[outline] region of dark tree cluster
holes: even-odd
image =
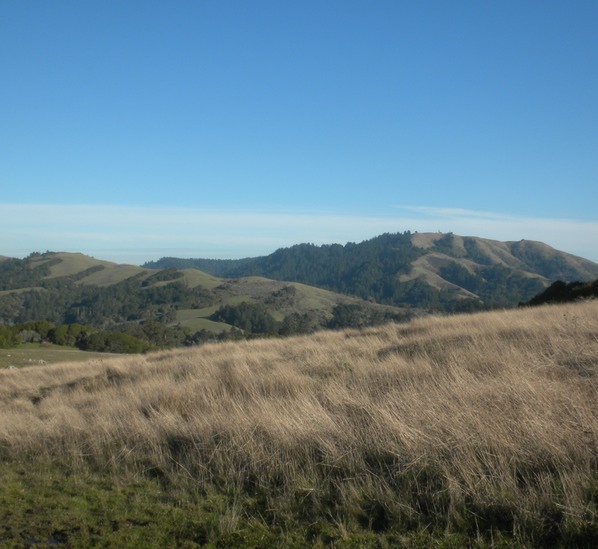
[[[400,322],[407,320],[408,316],[404,314],[388,312],[370,306],[357,303],[343,303],[334,307],[331,319],[325,317],[322,312],[313,311],[289,313],[281,322],[276,322],[265,307],[261,304],[251,303],[243,303],[236,305],[227,305],[222,307],[212,315],[211,319],[232,325],[240,329],[247,335],[258,334],[287,336],[312,333],[320,329],[362,328],[387,322],[396,321]]]
[[[404,315],[393,313],[383,312],[378,309],[374,309],[363,306],[359,304],[339,304],[333,310],[333,317],[327,322],[327,327],[334,329],[355,328],[361,328],[393,321],[401,322],[408,318]]]
[[[278,324],[263,304],[243,302],[237,305],[226,305],[219,308],[210,318],[215,321],[227,323],[248,333],[257,334],[273,334],[277,332],[278,328]]]
[[[137,353],[146,351],[155,347],[146,339],[141,339],[128,334],[113,332],[79,324],[65,324],[57,325],[46,320],[28,322],[11,326],[0,325],[0,348],[11,348],[24,343],[44,343],[74,347],[82,350],[102,352],[127,353]]]
[[[556,281],[548,288],[534,297],[526,303],[522,304],[531,306],[552,303],[562,303],[576,301],[586,299],[594,299],[598,298],[598,278],[592,282],[571,282],[567,283],[563,281]]]
[[[189,332],[178,325],[170,326],[155,320],[120,325],[108,330],[78,323],[68,324],[55,324],[47,320],[27,322],[13,325],[0,325],[0,348],[10,348],[25,343],[48,343],[63,346],[68,346],[88,351],[123,353],[137,353],[152,350],[165,349],[191,343]]]

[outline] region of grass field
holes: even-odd
[[[109,353],[84,352],[73,348],[49,344],[30,343],[9,349],[0,349],[0,369],[5,368],[19,368],[27,366],[39,366],[56,363],[73,362],[79,363],[87,361],[100,360],[106,359],[117,356]]]
[[[177,323],[184,327],[189,328],[193,332],[204,330],[218,334],[231,329],[231,326],[225,323],[213,321],[208,318],[197,310],[177,310]]]
[[[217,334],[231,329],[231,326],[225,323],[210,320],[209,317],[219,309],[223,304],[234,305],[244,302],[251,301],[247,296],[237,296],[233,295],[226,298],[223,302],[212,306],[199,309],[178,309],[176,313],[176,321],[182,326],[188,328],[193,332],[204,329]]]
[[[55,364],[0,371],[0,543],[11,547],[28,545],[189,547],[595,547],[598,536],[598,301],[577,304],[448,317],[433,317],[357,331],[321,332],[308,337],[244,341],[86,363]]]

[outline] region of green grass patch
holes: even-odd
[[[114,265],[108,264],[106,268],[100,271],[95,272],[81,279],[80,283],[82,284],[102,287],[116,284],[144,272],[149,276],[152,274],[152,271],[131,265]]]
[[[498,531],[491,537],[473,537],[457,532],[432,530],[422,525],[412,529],[390,524],[381,529],[373,529],[367,516],[360,523],[347,521],[331,507],[329,512],[314,517],[308,510],[294,509],[287,502],[258,493],[250,494],[197,486],[191,478],[182,483],[124,473],[94,473],[87,470],[63,470],[51,464],[0,463],[0,544],[9,547],[38,546],[103,547],[144,547],[275,548],[331,547],[346,548],[437,547],[441,548],[475,547],[529,547],[525,542],[519,542]]]
[[[33,291],[45,292],[48,291],[44,288],[38,287],[29,287],[25,288],[21,288],[17,289],[7,290],[0,291],[0,296],[3,296],[11,294],[18,294]]]
[[[251,296],[247,295],[234,295],[222,300],[222,302],[218,305],[213,308],[215,312],[221,305],[237,305],[246,302],[250,303],[255,301]],[[207,310],[212,308],[206,308]]]
[[[231,326],[228,324],[220,322],[216,322],[205,318],[197,317],[199,318],[191,318],[180,322],[181,326],[189,328],[193,332],[202,330],[206,330],[218,334],[230,330]]]
[[[286,548],[329,547],[342,549],[373,548],[496,548],[550,546],[592,547],[593,532],[561,536],[551,540],[541,535],[526,537],[500,529],[477,529],[472,515],[473,528],[460,529],[453,524],[443,524],[421,516],[413,522],[386,514],[384,507],[365,498],[346,508],[330,494],[314,508],[304,493],[294,498],[271,491],[200,485],[191,478],[180,476],[158,477],[123,471],[92,471],[83,466],[76,469],[64,469],[54,464],[41,462],[29,463],[2,462],[0,466],[0,545],[5,546],[131,547]]]
[[[215,305],[210,307],[199,309],[183,309],[177,310],[176,319],[181,325],[188,328],[193,332],[202,330],[206,330],[217,334],[231,329],[231,326],[225,323],[210,320],[209,318],[214,312],[220,308],[220,305]]]
[[[313,309],[332,310],[339,302],[340,295],[329,291],[318,288],[297,283],[292,284],[297,290],[301,298],[301,307],[306,310]]]
[[[205,543],[210,533],[210,522],[218,519],[205,512],[192,500],[178,498],[173,494],[166,494],[156,480],[105,476],[86,473],[65,473],[53,467],[26,469],[20,465],[2,465],[0,476],[0,541],[3,545],[30,546],[67,545],[71,547],[85,547],[101,545],[109,547],[151,547],[198,546]]]
[[[0,349],[0,368],[33,366],[65,362],[77,362],[77,363],[104,358],[115,355],[108,353],[85,352],[71,347],[48,344],[31,343],[27,343],[14,348],[4,349]]]

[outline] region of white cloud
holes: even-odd
[[[268,254],[280,247],[306,242],[318,244],[356,242],[387,232],[417,231],[422,232],[445,232],[503,240],[540,240],[558,249],[598,261],[598,221],[523,217],[491,212],[417,206],[397,206],[395,215],[364,215],[329,212],[307,212],[214,210],[194,208],[150,207],[96,205],[54,205],[0,204],[0,229],[3,239],[0,254],[21,257],[33,251],[78,251],[101,258],[124,262],[139,263],[167,255],[183,257],[242,257]]]

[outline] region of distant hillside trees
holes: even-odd
[[[374,309],[355,303],[345,303],[334,306],[332,318],[328,321],[327,326],[334,329],[355,328],[361,328],[380,324],[393,321],[399,322],[407,320],[407,316],[402,314],[396,313],[384,312],[379,309]]]
[[[156,347],[144,338],[139,338],[126,334],[112,332],[78,324],[64,325],[56,325],[46,320],[28,322],[11,326],[0,325],[0,348],[11,348],[23,343],[44,343],[75,347],[82,350],[121,353],[139,353]]]
[[[88,351],[123,353],[137,353],[151,350],[164,349],[180,346],[187,343],[190,335],[187,330],[179,326],[170,326],[154,320],[117,326],[109,330],[99,329],[93,326],[78,324],[55,324],[46,320],[42,320],[12,325],[0,325],[0,348],[11,348],[23,343],[49,343],[62,346],[69,346]]]
[[[237,305],[226,305],[219,308],[210,318],[215,321],[229,324],[243,330],[248,333],[259,334],[272,334],[277,332],[278,328],[278,324],[263,304],[243,302]]]
[[[526,241],[522,240],[513,244],[511,251],[513,255],[523,261],[529,269],[540,273],[547,278],[553,280],[557,279],[574,280],[578,279],[578,273],[567,261],[563,255],[558,253],[548,254],[541,254],[535,253],[533,249],[526,246]]]
[[[356,295],[366,299],[371,298],[383,303],[393,303],[399,286],[398,275],[410,272],[411,262],[426,252],[412,245],[410,232],[392,234],[387,233],[358,244],[353,243],[324,245],[302,244],[280,249],[268,256],[238,260],[217,260],[195,259],[184,260],[169,258],[145,265],[152,267],[193,267],[217,276],[232,278],[247,276],[262,276],[277,280],[293,281],[320,287],[342,293]]]
[[[34,253],[22,260],[20,259],[8,258],[0,262],[0,291],[38,286],[50,273],[50,267],[60,260],[51,260],[45,261],[33,268],[30,265],[29,260],[35,259],[42,254]]]

